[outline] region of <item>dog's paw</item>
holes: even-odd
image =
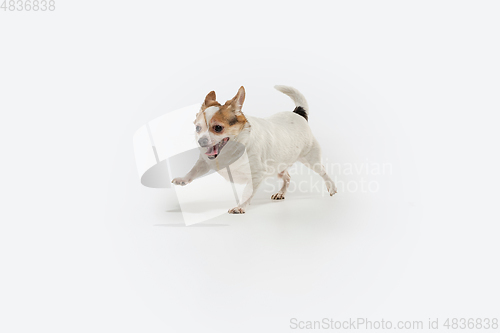
[[[283,194],[280,190],[280,192],[276,192],[278,193],[272,195],[271,198],[273,200],[283,200],[285,199],[284,192]]]
[[[229,209],[228,212],[230,214],[244,214],[245,212],[245,211],[243,208],[239,207],[234,207],[236,208]]]
[[[337,189],[334,183],[332,182],[334,181],[329,181],[327,182],[326,183],[327,189],[330,195],[331,196],[332,196],[337,193]]]
[[[184,186],[190,183],[192,180],[187,179],[183,178],[174,178],[172,181],[173,184],[175,185],[179,185]]]

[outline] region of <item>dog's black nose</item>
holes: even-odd
[[[208,144],[208,138],[204,137],[202,139],[201,137],[198,141],[199,145],[202,147],[206,147]]]

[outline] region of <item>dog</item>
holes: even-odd
[[[172,184],[184,186],[213,169],[229,181],[246,184],[243,194],[243,200],[234,208],[227,210],[231,214],[244,214],[258,187],[265,178],[276,175],[283,180],[282,188],[276,193],[271,196],[271,200],[284,200],[290,181],[290,176],[287,169],[297,161],[302,163],[317,173],[324,179],[328,191],[331,197],[337,192],[335,184],[325,171],[325,167],[321,163],[321,149],[308,124],[309,114],[309,107],[305,98],[297,89],[286,86],[276,85],[276,89],[290,97],[296,106],[293,112],[288,111],[277,113],[267,118],[250,117],[243,114],[242,109],[245,98],[245,90],[242,85],[235,96],[221,105],[216,99],[216,93],[212,91],[207,94],[194,122],[195,128],[195,136],[201,150],[199,159],[191,170],[183,177],[173,179]],[[219,166],[225,151],[230,151],[230,143],[243,146],[247,153],[231,164],[231,173],[225,168]],[[226,154],[232,156],[234,152]]]

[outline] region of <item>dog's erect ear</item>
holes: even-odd
[[[216,96],[215,91],[212,91],[207,94],[207,95],[204,102],[204,105],[207,106],[213,103],[214,102],[216,102]]]
[[[231,104],[234,108],[236,113],[241,113],[241,109],[244,101],[245,99],[245,90],[243,86],[241,86],[238,91],[238,92],[235,97],[231,100]]]

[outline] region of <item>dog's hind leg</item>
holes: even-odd
[[[278,173],[278,177],[282,179],[283,181],[283,185],[281,189],[276,193],[271,196],[272,201],[273,200],[281,200],[285,199],[285,195],[287,190],[290,183],[291,178],[287,170],[281,171],[283,172]]]
[[[320,175],[324,180],[328,191],[331,197],[337,192],[336,186],[333,181],[326,172],[325,168],[321,162],[321,149],[318,142],[314,139],[313,145],[309,151],[299,159],[299,161]]]

